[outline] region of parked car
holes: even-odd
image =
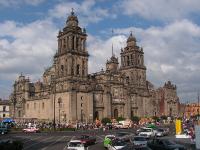
[[[156,136],[160,137],[165,136],[166,132],[164,129],[160,128],[159,127],[156,131]]]
[[[39,133],[40,132],[39,128],[32,126],[30,127],[26,127],[28,128],[23,129],[23,132],[28,133]]]
[[[103,142],[104,143],[104,147],[107,148],[108,148],[108,146],[110,143],[115,137],[115,135],[106,135]]]
[[[164,130],[164,134],[165,136],[169,134],[169,128],[163,128]]]
[[[130,139],[135,135],[128,132],[117,132],[116,134],[116,138],[120,140],[122,140],[126,142],[130,142]]]
[[[85,146],[87,146],[95,144],[96,140],[96,137],[88,135],[81,135],[80,137],[76,137],[76,139],[81,141],[84,145]]]
[[[156,150],[186,150],[186,149],[183,145],[177,144],[167,139],[155,139],[150,142],[148,142],[148,145],[151,149]]]
[[[122,123],[118,123],[114,125],[114,128],[117,129],[122,129],[123,128],[123,124]]]
[[[154,129],[150,128],[142,128],[139,133],[139,136],[144,136],[148,138],[152,137],[156,135],[156,131]]]
[[[8,128],[7,127],[4,123],[0,123],[0,134],[4,134],[8,133]]]
[[[68,143],[67,148],[69,150],[86,150],[86,148],[82,142],[81,140],[72,140]]]
[[[127,144],[125,141],[117,139],[116,139],[112,141],[112,143],[108,145],[108,150],[119,150],[125,147]]]
[[[142,136],[136,136],[132,138],[131,139],[131,143],[133,143],[133,145],[138,146],[147,146],[147,138]]]
[[[128,145],[124,147],[119,150],[151,150],[149,147],[145,146],[136,146],[132,145]]]

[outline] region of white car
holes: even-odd
[[[67,148],[67,150],[86,150],[86,146],[85,148],[84,145],[80,140],[72,140],[68,143]]]
[[[30,127],[23,129],[23,132],[28,133],[36,133],[40,132],[39,128],[33,127]]]
[[[156,130],[156,136],[161,137],[165,135],[165,130],[160,128]]]
[[[143,136],[149,138],[155,136],[155,132],[157,131],[155,131],[151,128],[142,128],[140,132],[139,131],[139,136]]]
[[[142,136],[136,136],[132,138],[131,141],[133,144],[133,145],[138,146],[147,146],[147,138]]]
[[[108,145],[108,150],[119,150],[123,148],[127,145],[124,141],[117,139],[115,140],[113,140],[111,145]]]

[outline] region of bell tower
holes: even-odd
[[[126,78],[128,83],[133,84],[137,86],[145,86],[146,82],[146,68],[144,64],[144,55],[143,48],[141,48],[136,44],[136,40],[131,31],[131,33],[127,40],[127,46],[123,49],[121,49],[121,54],[120,52],[121,58],[121,71],[125,73],[126,74]]]
[[[59,31],[58,36],[58,50],[55,56],[54,55],[54,60],[56,71],[56,77],[58,78],[62,78],[64,77],[81,79],[86,78],[88,74],[88,59],[89,55],[86,48],[86,40],[87,36],[86,31],[84,28],[79,27],[78,23],[79,23],[78,19],[73,11],[73,9],[71,13],[68,17],[66,22],[66,26],[64,27],[62,31]]]

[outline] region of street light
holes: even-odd
[[[14,110],[13,111],[13,119],[15,119],[16,107],[17,100],[16,99],[16,84],[14,84],[14,91],[11,101],[12,99],[13,107]]]
[[[56,130],[55,117],[55,98],[56,90],[55,77],[50,78],[52,79],[51,82],[51,88],[53,95],[53,102],[54,106],[53,104],[54,107],[53,108],[54,112],[53,117],[53,124],[54,132]]]
[[[62,102],[61,98],[58,99],[59,111],[59,129],[60,127],[60,107]]]

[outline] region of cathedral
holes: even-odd
[[[79,22],[77,17],[72,10],[70,15],[68,16],[65,27],[58,34],[58,51],[54,54],[53,63],[49,68],[44,71],[42,81],[32,82],[28,78],[21,74],[14,83],[12,92],[10,96],[10,101],[11,117],[24,119],[29,118],[34,118],[40,120],[47,120],[52,121],[54,118],[56,121],[61,120],[61,122],[75,122],[79,121],[84,122],[92,122],[96,119],[101,119],[106,117],[111,118],[116,118],[121,117],[126,118],[130,118],[134,116],[145,117],[166,115],[167,116],[179,116],[179,99],[176,90],[176,86],[169,81],[162,87],[155,89],[152,83],[146,80],[146,67],[144,63],[144,55],[143,48],[139,47],[133,34],[131,33],[127,39],[126,46],[121,49],[120,58],[121,59],[120,64],[117,57],[113,54],[106,63],[105,70],[90,74],[88,72],[88,64],[89,54],[86,46],[87,34],[84,28],[79,27]]]

